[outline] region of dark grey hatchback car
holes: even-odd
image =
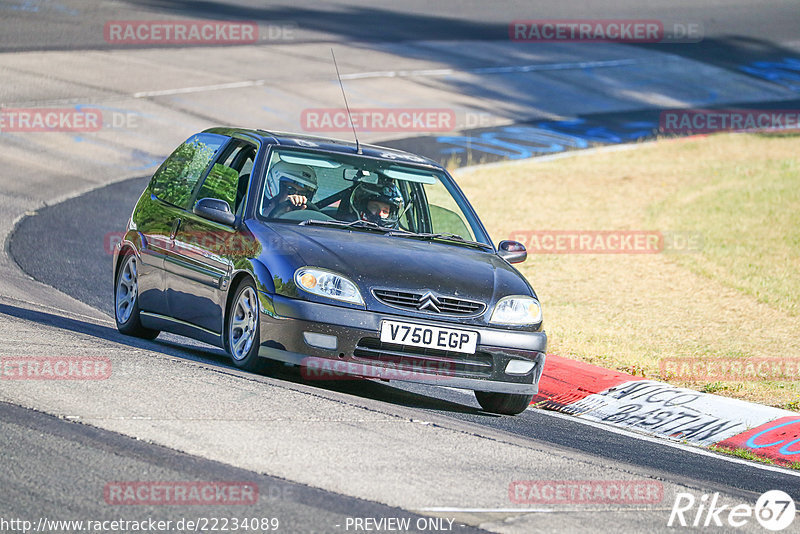
[[[184,335],[225,348],[237,367],[262,373],[278,362],[299,365],[305,377],[325,380],[346,376],[408,381],[473,390],[481,407],[492,413],[515,414],[525,410],[537,390],[545,362],[546,340],[538,298],[526,280],[512,265],[527,258],[522,244],[503,240],[496,249],[466,198],[446,170],[429,160],[401,151],[314,137],[245,129],[215,128],[191,136],[160,166],[136,204],[113,261],[116,322],[120,333],[153,339],[161,330]]]

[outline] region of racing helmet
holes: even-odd
[[[360,219],[372,222],[384,227],[393,228],[397,226],[405,205],[401,192],[395,183],[390,180],[383,180],[376,184],[366,183],[359,184],[352,193],[350,201],[351,205]],[[389,206],[389,213],[387,217],[383,218],[378,214],[371,213],[367,208],[369,201],[383,202]]]
[[[299,194],[307,197],[310,202],[317,189],[317,180],[315,171],[312,167],[305,165],[289,163],[284,161],[279,161],[273,165],[269,172],[267,183],[268,191],[273,198],[283,191],[288,195],[295,194]]]

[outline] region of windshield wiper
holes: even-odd
[[[298,224],[302,226],[309,225],[314,225],[333,226],[343,228],[363,229],[372,230],[377,230],[385,233],[393,231],[393,229],[383,227],[371,221],[357,220],[350,222],[346,222],[335,220],[328,220],[306,219]]]
[[[450,233],[418,233],[401,230],[402,231],[394,230],[386,235],[400,235],[408,237],[427,239],[438,239],[457,242],[457,243],[470,246],[474,246],[488,250],[493,250],[492,246],[484,243],[468,240],[459,235]]]

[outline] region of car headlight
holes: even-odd
[[[294,277],[297,287],[310,293],[320,296],[355,304],[363,305],[364,302],[356,285],[350,280],[343,276],[327,270],[316,268],[304,267],[297,270]]]
[[[501,299],[496,305],[489,322],[494,324],[517,325],[526,325],[542,323],[542,312],[540,304],[535,298],[526,296],[509,296]]]

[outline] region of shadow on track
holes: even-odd
[[[115,328],[51,313],[0,303],[0,314],[54,327],[139,349],[153,351],[174,357],[209,365],[225,370],[240,372],[231,364],[228,355],[218,348],[169,334],[163,334],[154,341],[148,341],[122,335]],[[414,393],[395,388],[390,385],[367,379],[347,378],[340,380],[304,380],[298,368],[288,366],[268,376],[286,382],[310,386],[321,389],[402,406],[453,413],[496,417],[477,408],[422,394]],[[258,380],[262,375],[241,373],[249,378]]]

